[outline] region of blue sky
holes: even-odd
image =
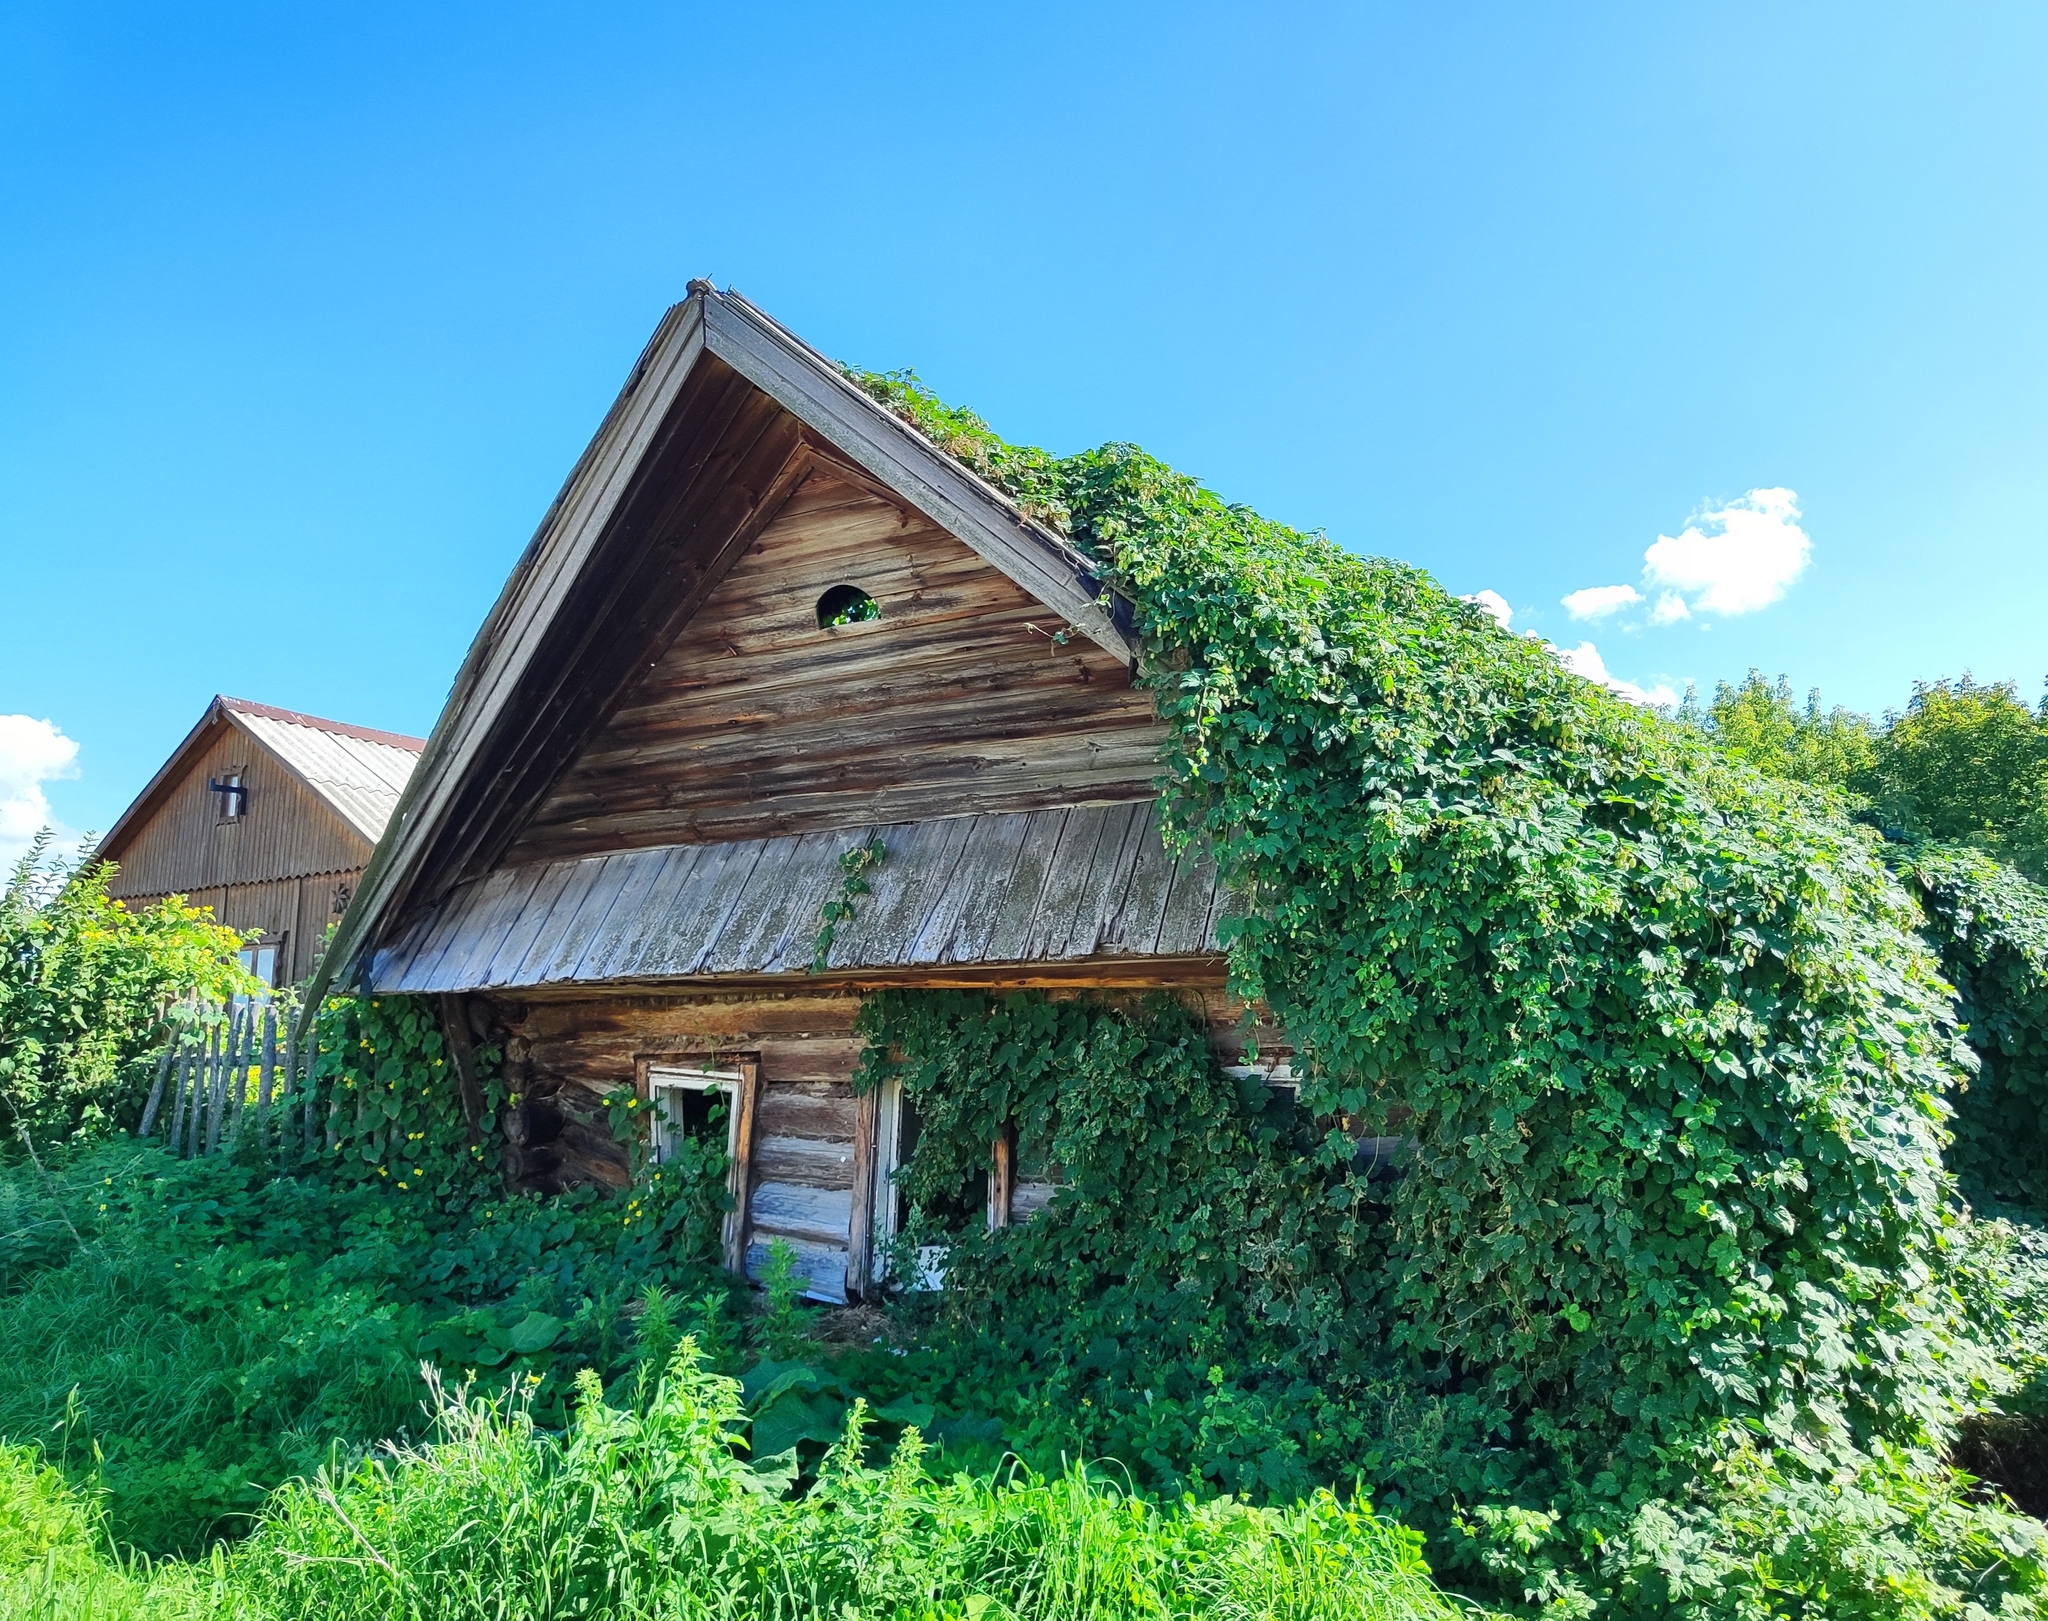
[[[1913,679],[1970,670],[2038,696],[2048,669],[2048,10],[2038,6],[1168,7],[105,6],[0,4],[0,843],[46,813],[71,830],[104,829],[217,691],[424,734],[479,619],[667,303],[697,274],[735,285],[832,355],[873,367],[910,366],[1008,435],[1063,451],[1128,438],[1272,515],[1429,568],[1456,592],[1495,591],[1526,627],[1647,691],[1765,670],[1865,710],[1903,703]]]

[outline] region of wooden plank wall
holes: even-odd
[[[662,843],[719,841],[964,813],[1152,798],[1165,734],[1126,666],[1080,636],[1056,645],[1061,619],[922,515],[814,471],[576,759],[505,858],[514,863]],[[861,587],[881,609],[877,620],[820,630],[814,613],[821,594],[841,583]]]
[[[491,1003],[497,1018],[513,1033],[507,1044],[507,1082],[524,1096],[551,1099],[566,1121],[555,1173],[561,1184],[583,1181],[619,1188],[627,1181],[624,1147],[594,1140],[605,1114],[599,1099],[614,1088],[635,1086],[643,1062],[697,1065],[745,1054],[758,1058],[761,1082],[749,1199],[748,1273],[759,1276],[771,1238],[782,1237],[792,1245],[815,1298],[845,1300],[848,1270],[868,1241],[868,1208],[857,1191],[872,1162],[874,1119],[855,1096],[852,1084],[862,1045],[852,1032],[860,995],[798,990],[752,996],[610,996]],[[1245,1005],[1225,993],[1219,981],[1181,990],[1209,1025],[1212,1041],[1228,1062],[1241,1055],[1247,1031],[1256,1034],[1268,1061],[1276,1054],[1279,1031],[1247,1024]]]
[[[119,898],[187,894],[319,874],[358,872],[368,861],[371,846],[289,772],[235,726],[223,724],[217,737],[196,755],[189,768],[146,822],[124,840],[110,892]],[[221,820],[221,796],[207,789],[208,778],[221,779],[239,771],[250,792],[247,813],[235,821]]]
[[[216,921],[237,930],[262,929],[265,943],[283,942],[285,948],[279,970],[279,984],[294,983],[309,974],[323,943],[327,927],[344,909],[343,893],[352,893],[363,869],[357,869],[244,884],[232,884],[185,892],[189,904],[210,910]],[[126,894],[119,898],[132,910],[154,905],[166,896]]]

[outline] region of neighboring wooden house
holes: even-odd
[[[508,1036],[509,1136],[527,1185],[625,1181],[625,1156],[603,1125],[598,1095],[628,1085],[655,1103],[664,1136],[698,1128],[710,1092],[727,1094],[740,1209],[728,1232],[729,1262],[757,1268],[773,1235],[796,1245],[814,1294],[835,1300],[862,1289],[896,1214],[889,1178],[906,1126],[897,1098],[854,1096],[860,997],[877,986],[1179,988],[1205,999],[1219,1033],[1234,1027],[1215,930],[1225,897],[1206,858],[1164,848],[1157,800],[1164,730],[1135,674],[1136,640],[1078,552],[885,410],[823,358],[739,297],[696,283],[663,321],[478,634],[402,805],[338,934],[328,969],[359,990],[442,995],[455,1028]],[[821,907],[842,894],[841,858],[875,841],[887,852],[814,972]],[[1051,1190],[1018,1185],[996,1144],[991,1220],[1022,1219]]]
[[[424,741],[217,695],[200,720],[98,846],[98,855],[119,865],[109,893],[133,907],[180,893],[231,928],[264,931],[243,957],[270,984],[292,983],[311,972],[329,925],[344,912],[417,760]]]

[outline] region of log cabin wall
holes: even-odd
[[[711,842],[940,816],[1153,798],[1166,734],[1127,666],[1080,636],[1055,643],[1061,619],[923,515],[824,473],[813,471],[578,756],[506,856],[509,864],[673,842]],[[822,595],[837,585],[858,586],[880,609],[875,620],[821,629],[816,612]]]
[[[741,994],[562,996],[528,1002],[478,998],[490,1013],[481,1021],[506,1032],[505,1081],[519,1101],[508,1109],[508,1177],[542,1192],[580,1184],[622,1189],[629,1180],[628,1152],[609,1129],[604,1096],[624,1087],[647,1099],[649,1069],[664,1065],[711,1068],[742,1057],[756,1061],[759,1076],[747,1200],[747,1272],[758,1277],[773,1238],[787,1240],[815,1298],[844,1301],[868,1271],[876,1126],[871,1104],[856,1096],[853,1083],[863,1045],[853,1032],[862,992],[848,988]],[[1179,986],[1178,993],[1206,1022],[1220,1058],[1237,1063],[1250,1036],[1268,1059],[1280,1051],[1277,1031],[1248,1021],[1245,1005],[1223,990],[1219,965],[1211,982]],[[1055,989],[1055,995],[1091,994],[1093,987]]]

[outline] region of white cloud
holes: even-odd
[[[1632,585],[1620,584],[1608,586],[1586,588],[1572,592],[1562,599],[1562,604],[1573,619],[1597,620],[1643,601],[1642,595]]]
[[[1800,525],[1796,492],[1783,488],[1758,488],[1724,506],[1703,511],[1677,536],[1661,536],[1645,553],[1644,582],[1667,593],[1689,610],[1731,615],[1754,611],[1776,602],[1807,567],[1812,544]],[[1661,598],[1656,615],[1661,623],[1687,615],[1667,609]]]
[[[1585,640],[1575,648],[1567,649],[1553,645],[1551,650],[1568,669],[1584,678],[1600,684],[1631,702],[1650,707],[1669,707],[1679,703],[1679,695],[1667,681],[1648,688],[1613,676],[1608,670],[1594,643]]]
[[[1489,588],[1476,593],[1463,596],[1459,600],[1476,604],[1492,617],[1504,629],[1509,627],[1513,610],[1504,597]]]
[[[54,823],[42,784],[77,775],[78,743],[63,735],[52,722],[16,714],[0,716],[0,880],[26,850],[39,830]]]
[[[1674,591],[1665,591],[1659,596],[1651,613],[1651,622],[1662,625],[1688,619],[1690,611],[1683,597]]]

